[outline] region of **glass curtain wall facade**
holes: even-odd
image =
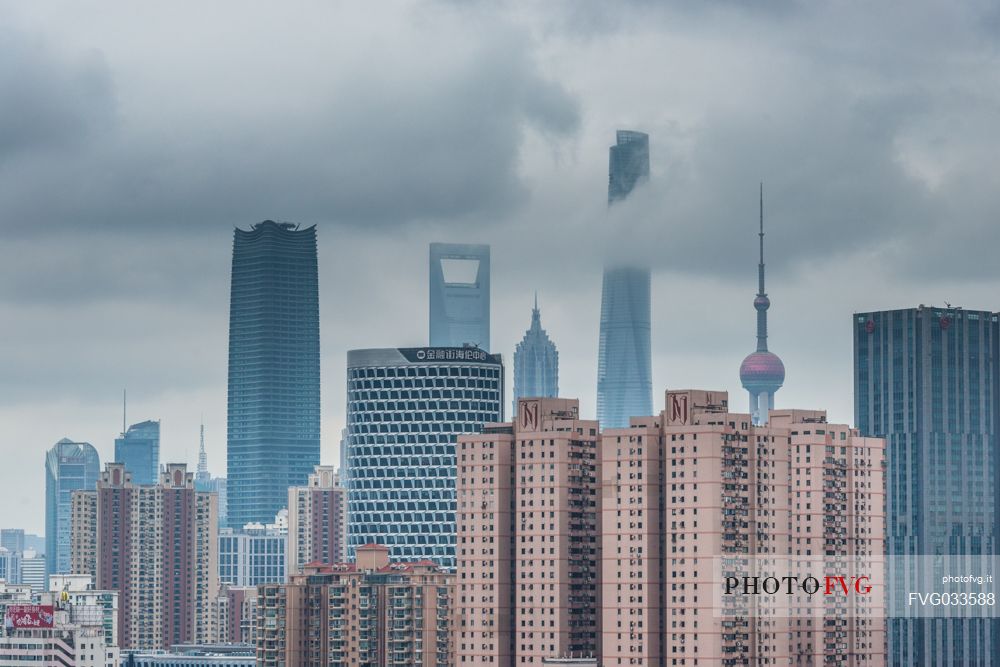
[[[71,539],[72,493],[77,490],[94,490],[100,475],[100,460],[96,450],[90,443],[77,443],[64,438],[48,451],[46,457],[46,580],[50,574],[71,572]]]
[[[146,421],[129,426],[123,435],[115,440],[115,461],[124,464],[127,471],[131,473],[134,483],[142,485],[152,485],[158,483],[159,462],[160,426],[159,421]]]
[[[853,325],[855,378],[855,418],[861,434],[886,438],[886,551],[891,556],[939,556],[955,570],[965,570],[968,556],[997,553],[997,488],[998,342],[998,316],[992,312],[920,306],[916,308],[855,314]],[[998,649],[995,620],[890,619],[887,627],[889,659],[891,665],[996,665]]]
[[[606,266],[603,275],[597,386],[597,414],[602,428],[619,428],[628,426],[630,416],[650,415],[652,411],[651,356],[650,337],[651,326],[650,285],[649,268],[636,266]],[[620,130],[617,134],[617,144],[610,148],[608,200],[609,206],[627,197],[635,187],[649,179],[649,139],[646,133]]]
[[[410,561],[429,559],[446,568],[455,568],[456,457],[455,444],[458,434],[479,433],[484,423],[503,421],[504,371],[500,355],[492,355],[478,348],[458,348],[356,349],[348,353],[347,457],[350,474],[348,485],[348,558],[353,559],[357,548],[372,543],[388,546],[395,560]]]
[[[434,347],[460,347],[472,345],[488,351],[490,346],[490,246],[440,243],[431,243],[429,254],[429,344]]]
[[[304,484],[320,459],[320,367],[318,279],[316,227],[300,228],[291,224],[266,221],[247,230],[235,229],[233,247],[229,350],[227,468],[227,524],[237,529],[250,522],[268,523],[287,502],[287,487]]]

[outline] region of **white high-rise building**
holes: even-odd
[[[448,569],[455,565],[455,494],[456,472],[455,442],[459,434],[478,433],[484,424],[503,420],[504,372],[501,357],[476,347],[349,350],[348,355],[348,465],[351,473],[348,494],[348,544],[350,560],[358,547],[373,543],[387,545],[394,559],[406,561],[432,560]]]

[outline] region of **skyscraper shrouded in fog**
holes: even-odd
[[[513,357],[514,375],[514,413],[519,398],[530,397],[556,397],[558,393],[558,352],[555,345],[541,325],[540,314],[536,296],[530,328],[526,332],[521,342],[517,344]]]
[[[490,246],[442,243],[431,243],[429,252],[429,342],[432,347],[459,347],[471,345],[490,351]]]
[[[917,308],[856,313],[853,320],[855,417],[862,434],[886,438],[886,548],[890,557],[936,556],[948,573],[975,574],[967,570],[977,556],[997,553],[997,477],[1000,326],[995,312],[921,306]],[[996,665],[998,661],[994,619],[890,619],[888,626],[889,659],[891,665]],[[927,576],[915,570],[901,574]]]
[[[155,484],[158,480],[159,468],[160,421],[147,420],[143,422],[131,425],[120,437],[115,439],[115,462],[123,463],[136,484],[145,485]]]
[[[455,566],[456,458],[454,445],[459,434],[478,433],[485,423],[503,421],[504,373],[501,357],[475,347],[453,348],[401,348],[352,350],[347,353],[347,446],[350,475],[347,496],[349,558],[353,558],[358,547],[374,542],[390,547],[394,559],[407,560],[429,559],[449,569]]]
[[[767,423],[770,410],[774,409],[774,394],[782,386],[785,376],[785,369],[782,361],[777,355],[769,351],[767,345],[767,312],[770,306],[770,301],[765,290],[764,237],[763,224],[763,188],[761,183],[760,197],[759,259],[758,272],[758,291],[753,303],[756,311],[757,327],[757,349],[744,359],[740,368],[740,379],[749,396],[749,410],[754,424],[762,425]]]
[[[80,443],[65,438],[57,442],[46,454],[46,576],[56,573],[69,573],[71,564],[71,524],[73,491],[94,489],[100,475],[100,460],[96,450],[90,443]]]
[[[652,414],[651,358],[650,335],[651,327],[650,272],[647,267],[631,265],[610,265],[605,267],[603,276],[598,366],[597,399],[598,420],[603,428],[627,427],[630,416]],[[616,146],[610,147],[608,201],[610,206],[626,198],[636,186],[649,180],[649,139],[646,133],[618,130]]]
[[[227,461],[228,525],[238,529],[250,522],[268,523],[287,502],[287,487],[304,484],[320,459],[320,365],[317,249],[315,225],[301,229],[297,225],[267,221],[252,226],[250,230],[234,230],[230,315]]]

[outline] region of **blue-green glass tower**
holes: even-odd
[[[115,462],[124,463],[127,471],[131,473],[133,483],[139,485],[150,485],[158,483],[160,431],[160,425],[159,421],[148,420],[143,422],[131,425],[121,436],[115,440]]]
[[[315,225],[305,228],[269,220],[252,226],[251,230],[234,230],[230,311],[227,443],[228,524],[237,529],[249,522],[268,523],[286,503],[288,486],[306,484],[310,472],[320,463],[320,360],[317,246]]]
[[[89,443],[72,441],[64,437],[46,453],[46,527],[45,531],[46,551],[46,582],[50,574],[71,572],[71,540],[72,492],[79,490],[94,490],[100,474],[100,460],[96,449]]]
[[[630,417],[652,414],[650,272],[647,267],[632,265],[605,266],[602,286],[597,393],[597,415],[603,429],[628,427]],[[627,197],[633,189],[649,179],[649,137],[643,132],[618,130],[616,146],[610,147],[608,201],[610,206]]]
[[[920,562],[905,556],[933,556],[949,570],[962,570],[978,556],[997,554],[997,478],[1000,335],[997,315],[993,312],[922,306],[916,308],[855,314],[853,323],[855,411],[856,424],[863,435],[886,438],[886,550],[895,562]],[[894,619],[886,623],[890,665],[988,666],[1000,663],[994,619]],[[904,591],[907,573],[901,566],[892,582]]]

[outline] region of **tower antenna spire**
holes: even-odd
[[[763,424],[767,422],[769,413],[774,407],[774,394],[783,384],[785,377],[784,365],[778,356],[768,350],[767,341],[767,314],[770,304],[765,288],[764,231],[763,182],[759,187],[759,245],[758,290],[753,303],[756,312],[757,340],[756,351],[746,357],[740,367],[740,380],[750,397],[750,410],[754,424]]]
[[[764,251],[764,230],[763,226],[764,222],[763,215],[763,185],[761,181],[760,186],[759,222],[759,287],[758,296],[763,296],[766,294],[765,289],[765,274]]]
[[[200,440],[197,471],[200,476],[208,472],[207,467],[207,454],[205,450],[204,429],[204,425],[203,414],[200,420]]]
[[[123,420],[122,436],[124,439],[127,429],[127,414],[126,410],[127,402],[127,388],[123,388]]]

